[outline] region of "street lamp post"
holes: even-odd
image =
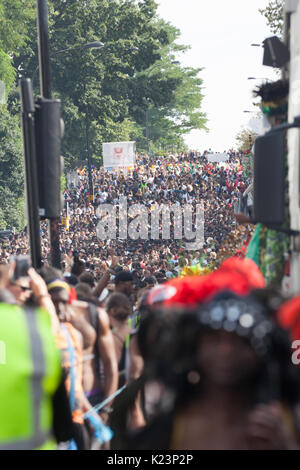
[[[150,134],[149,125],[149,106],[146,111],[146,135],[147,149],[147,153],[149,157],[150,149],[150,143],[149,138]]]
[[[95,42],[92,42],[82,45],[75,46],[71,48],[63,49],[58,51],[54,51],[51,56],[51,57],[59,54],[69,52],[80,49],[91,49],[100,48],[104,47],[104,44],[102,42],[98,41],[93,41]]]
[[[95,42],[88,43],[83,45],[75,46],[71,48],[63,49],[58,51],[54,51],[50,56],[50,58],[60,54],[63,53],[71,52],[75,50],[82,49],[98,49],[104,47],[103,43],[99,41],[95,41]],[[32,87],[34,84],[35,77],[41,65],[37,65],[37,66],[33,73],[32,78]]]
[[[86,144],[87,159],[88,169],[89,194],[89,199],[93,204],[94,202],[94,194],[93,181],[91,165],[92,164],[91,159],[90,145],[89,134],[90,127],[89,116],[88,104],[86,104],[85,124]],[[84,83],[84,95],[86,95],[86,83]]]
[[[94,202],[94,194],[93,181],[91,165],[92,164],[91,159],[90,149],[89,132],[89,120],[88,113],[87,111],[86,118],[86,143],[87,151],[88,171],[89,191],[89,198],[91,202]]]
[[[270,81],[270,79],[265,77],[249,77],[246,79],[251,80],[263,80]]]

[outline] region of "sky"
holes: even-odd
[[[248,126],[249,119],[256,114],[243,113],[244,109],[257,113],[257,108],[253,106],[254,99],[251,91],[264,80],[246,80],[250,77],[277,79],[273,68],[262,65],[263,57],[263,48],[257,47],[251,47],[252,42],[260,44],[268,37],[273,36],[268,27],[265,18],[257,11],[269,4],[269,0],[183,0],[157,0],[159,7],[158,12],[161,17],[175,26],[182,32],[176,43],[192,46],[185,54],[179,54],[177,58],[183,65],[198,68],[203,68],[199,75],[203,80],[203,91],[204,97],[201,110],[207,114],[209,134],[202,130],[193,131],[185,139],[190,149],[203,151],[210,149],[216,152],[222,152],[231,148],[236,148],[236,136],[240,130]]]

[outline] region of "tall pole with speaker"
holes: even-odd
[[[22,109],[22,121],[23,139],[26,181],[26,192],[27,210],[28,224],[27,224],[29,236],[32,266],[36,269],[40,268],[42,263],[41,254],[40,228],[39,207],[38,174],[37,170],[35,128],[35,107],[31,80],[23,78],[20,82],[20,90]]]
[[[47,0],[37,0],[39,62],[41,99],[37,104],[37,119],[38,123],[37,127],[38,131],[37,136],[37,155],[39,186],[40,206],[40,213],[41,217],[49,219],[49,224],[51,255],[51,264],[59,270],[61,261],[58,225],[61,208],[61,203],[57,202],[60,197],[60,181],[61,167],[60,144],[61,137],[60,108],[60,104],[58,100],[51,100],[50,48],[49,41],[48,15]]]

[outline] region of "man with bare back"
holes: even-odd
[[[106,312],[91,302],[76,301],[72,303],[72,309],[74,313],[72,317],[72,323],[74,327],[80,331],[83,337],[83,350],[84,354],[83,359],[83,384],[86,395],[90,403],[94,406],[115,393],[118,385],[118,369],[113,338],[110,328],[108,316]],[[103,419],[106,420],[106,409],[101,414]]]
[[[69,322],[81,333],[83,342],[83,388],[90,403],[94,406],[110,396],[117,390],[118,382],[118,368],[113,339],[107,313],[91,302],[80,301],[76,300],[72,304],[67,306],[69,315]],[[59,278],[61,274],[59,271],[52,268],[42,268],[42,274],[48,284],[50,279],[52,283],[57,281],[61,282]],[[100,414],[103,420],[107,421],[107,414],[105,410]]]

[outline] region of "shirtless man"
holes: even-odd
[[[127,338],[129,338],[132,329],[129,324],[129,319],[132,314],[132,306],[127,296],[120,293],[114,293],[106,300],[105,308],[110,320],[110,326],[113,336],[119,371],[124,376],[126,373],[127,358],[128,348],[126,346]],[[124,377],[120,376],[121,382],[124,382]]]
[[[113,337],[110,328],[108,316],[104,310],[97,307],[90,303],[79,301],[74,301],[69,307],[69,322],[81,333],[83,341],[83,387],[89,402],[94,406],[110,396],[117,390],[118,382],[118,370]],[[45,280],[53,282],[61,279],[53,279],[62,273],[52,268],[42,268],[41,273]],[[98,356],[101,360],[103,379],[100,374]],[[107,414],[104,410],[100,417],[107,422]]]
[[[83,337],[83,351],[84,355],[83,380],[83,384],[86,395],[93,407],[116,392],[118,384],[118,370],[113,337],[110,328],[108,316],[104,310],[97,307],[93,304],[81,301],[76,301],[72,303],[73,314],[71,322],[76,329],[80,331]],[[101,416],[106,422],[107,418],[106,411],[102,411]],[[100,371],[99,359],[100,359],[103,370]],[[102,372],[104,377],[102,379]]]

